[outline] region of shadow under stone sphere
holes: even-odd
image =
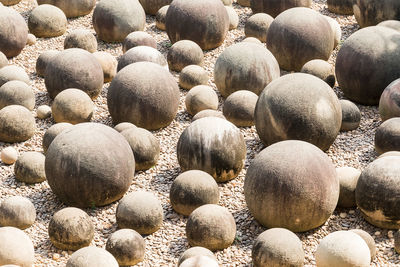
[[[279,14],[288,9],[296,7],[311,7],[312,0],[251,0],[250,2],[250,6],[253,12],[253,14],[260,13],[266,13],[274,17],[278,16]]]
[[[354,0],[353,9],[354,15],[357,21],[361,28],[377,25],[379,23],[386,20],[400,20],[400,1],[396,0],[387,0],[383,1],[379,0]]]
[[[97,0],[37,0],[38,4],[39,5],[46,4],[50,4],[56,6],[62,10],[65,14],[67,18],[69,18],[81,16],[89,14],[92,10],[96,4]]]
[[[22,50],[25,46],[27,42],[28,32],[28,27],[23,17],[16,11],[14,9],[3,6],[0,6],[0,51],[5,54],[8,58],[13,57],[19,55]]]

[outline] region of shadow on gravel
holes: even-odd
[[[181,172],[180,167],[176,167],[172,169],[162,170],[161,170],[155,174],[152,178],[150,183],[151,189],[165,194],[169,194],[169,190],[171,185],[174,180]]]

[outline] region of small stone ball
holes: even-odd
[[[1,161],[5,164],[10,165],[15,163],[18,158],[18,152],[12,147],[7,147],[3,149],[2,150],[0,155]]]
[[[397,230],[394,235],[394,247],[396,252],[400,254],[400,230]]]
[[[7,106],[0,110],[0,142],[12,143],[21,142],[25,141],[31,138],[34,134],[36,129],[36,125],[35,120],[33,116],[29,110],[22,106],[16,105]]]
[[[92,221],[88,214],[82,210],[77,208],[72,207],[68,207],[60,210],[55,213],[51,219],[48,228],[48,233],[51,241],[53,245],[59,249],[64,250],[77,250],[83,247],[89,246],[94,236],[94,226]]]
[[[304,64],[300,71],[303,73],[307,73],[315,76],[319,78],[324,81],[333,88],[335,84],[336,80],[333,66],[329,63],[326,61],[318,59],[314,59]]]
[[[237,0],[237,4],[242,6],[245,7],[250,7],[251,5],[251,1],[249,0]]]
[[[241,90],[233,93],[227,97],[224,103],[223,109],[223,113],[227,120],[231,122],[235,125],[239,127],[248,127],[254,125],[254,113],[258,98],[256,94],[250,91],[245,90]]]
[[[149,46],[137,46],[130,49],[124,54],[119,58],[118,63],[117,70],[118,72],[128,65],[139,62],[152,62],[157,64],[168,70],[168,66],[167,61],[163,55],[156,49]]]
[[[179,85],[184,89],[189,90],[194,87],[200,85],[207,85],[209,79],[208,74],[205,70],[205,69],[197,65],[189,65],[185,67],[184,67],[179,75]]]
[[[357,129],[359,127],[361,119],[361,113],[358,107],[352,102],[348,100],[344,100],[342,99],[338,101],[341,103],[342,115],[341,131],[349,131]]]
[[[378,158],[380,158],[390,156],[400,156],[400,151],[390,151],[386,152],[378,156]]]
[[[226,119],[222,112],[215,110],[208,109],[198,112],[194,117],[193,115],[192,122],[193,122],[199,119],[207,117],[216,117],[222,119]]]
[[[381,22],[376,26],[381,26],[391,28],[395,30],[400,31],[400,20],[386,20]]]
[[[156,15],[157,11],[161,8],[166,5],[168,5],[173,1],[171,0],[139,0],[144,9],[146,14],[152,15]]]
[[[20,67],[12,65],[10,65],[4,67],[0,69],[0,86],[1,86],[10,81],[12,81],[16,80],[21,81],[27,84],[28,85],[30,84],[30,80],[28,75],[24,69]]]
[[[195,256],[187,259],[180,264],[179,267],[217,267],[219,266],[217,261],[210,258],[211,257],[204,256],[198,255],[200,256]]]
[[[218,96],[212,87],[205,85],[199,85],[192,88],[187,94],[185,100],[186,109],[189,114],[193,116],[199,112],[206,109],[211,109],[216,110],[218,107]]]
[[[131,229],[121,229],[111,234],[107,241],[106,246],[106,250],[112,254],[117,260],[119,265],[122,266],[135,265],[140,262],[144,261],[145,249],[145,241],[141,235],[135,231]]]
[[[34,206],[30,200],[24,197],[20,196],[14,196],[8,198],[1,202],[0,207],[0,224],[2,227],[6,226],[10,226],[18,228],[23,230],[31,226],[35,222],[36,216],[36,210]]]
[[[165,5],[158,10],[156,14],[156,27],[161,30],[164,31],[166,30],[166,16],[169,6],[170,5]]]
[[[103,70],[104,78],[104,82],[107,83],[112,81],[112,80],[115,76],[117,72],[117,65],[118,63],[116,59],[110,54],[106,52],[101,51],[99,52],[94,52],[93,54],[100,64]]]
[[[400,151],[400,117],[396,117],[385,121],[377,129],[375,135],[375,149],[379,155],[380,154],[390,151]]]
[[[191,246],[201,246],[213,251],[218,250],[222,250],[230,246],[234,241],[236,234],[236,223],[231,213],[224,207],[213,204],[207,204],[201,206],[193,211],[189,217],[186,226],[186,234],[188,241]]]
[[[353,4],[356,2],[353,0],[327,0],[328,10],[333,13],[343,15],[353,15]]]
[[[17,80],[13,80],[5,83],[0,88],[0,109],[6,106],[11,105],[20,105],[25,107],[30,110],[33,110],[35,103],[35,95],[32,89],[26,83]]]
[[[254,37],[248,37],[242,40],[244,41],[241,42],[247,42],[257,44],[262,44],[262,42],[258,39]]]
[[[189,65],[197,65],[202,66],[204,62],[204,57],[203,52],[199,45],[192,41],[188,40],[181,40],[172,45],[168,52],[167,58],[168,64],[170,69],[179,72],[185,67]]]
[[[14,9],[3,6],[0,6],[0,51],[5,54],[6,57],[10,58],[19,55],[22,50],[25,46],[27,42],[28,32],[28,27],[26,23],[24,18],[16,11]]]
[[[232,6],[233,0],[221,0],[225,7],[226,6]]]
[[[47,105],[42,105],[38,107],[36,113],[38,118],[41,119],[46,119],[50,117],[51,115],[51,107],[50,107]]]
[[[272,16],[272,17],[276,17],[280,14],[284,12],[286,10],[296,8],[298,7],[309,8],[311,7],[312,0],[286,0],[282,1],[278,0],[252,0],[250,1],[251,5],[250,4],[251,8],[254,14],[263,12],[268,14]]]
[[[245,36],[248,37],[254,37],[261,41],[265,43],[267,40],[267,33],[270,26],[274,18],[269,15],[265,13],[258,13],[249,17],[245,24]]]
[[[37,0],[37,1],[39,5],[46,4],[50,4],[56,6],[62,10],[68,18],[83,16],[88,14],[92,11],[96,4],[96,0]]]
[[[212,176],[207,173],[203,171],[197,170],[191,170],[183,173],[178,176],[173,182],[170,191],[170,198],[171,204],[174,210],[178,213],[188,216],[190,215],[192,211],[201,206],[207,204],[217,204],[219,200],[219,192],[218,185]]]
[[[52,125],[44,134],[42,143],[43,151],[46,153],[50,145],[57,135],[58,135],[65,130],[73,126],[72,124],[68,123],[59,123]]]
[[[141,46],[148,46],[157,49],[157,44],[155,39],[149,34],[143,31],[134,31],[136,32],[131,32],[124,40],[122,45],[123,53],[125,53],[129,50],[134,47]]]
[[[265,231],[258,236],[253,245],[252,252],[253,266],[295,266],[302,267],[303,265],[305,256],[301,240],[292,232],[284,228],[272,228]]]
[[[357,234],[365,241],[369,248],[371,256],[371,260],[373,260],[375,258],[376,254],[376,247],[374,239],[370,234],[363,230],[359,229],[351,229],[350,231],[355,233]]]
[[[26,152],[20,156],[16,162],[14,169],[15,177],[18,181],[31,184],[32,183],[38,183],[42,182],[46,180],[45,169],[45,157],[42,153],[36,152]]]
[[[53,5],[45,4],[40,5],[33,9],[29,16],[28,23],[29,31],[37,37],[46,38],[55,37],[63,35],[66,31],[68,22],[66,17],[63,11],[59,8]]]
[[[18,4],[21,0],[2,0],[0,1],[0,5],[1,7],[4,3],[5,6],[9,6]]]
[[[95,36],[88,30],[84,29],[76,29],[69,33],[66,37],[64,41],[64,49],[73,48],[80,48],[86,50],[91,53],[93,53],[98,50],[97,49],[97,40]]]
[[[384,90],[380,98],[379,105],[379,111],[381,119],[384,121],[394,117],[400,117],[400,98],[399,100],[400,92],[400,79],[396,79],[387,86]]]
[[[0,69],[8,65],[8,60],[4,53],[0,51]]]
[[[27,45],[33,45],[35,44],[37,40],[35,35],[31,34],[28,34],[27,41]]]
[[[152,193],[148,192],[140,191],[127,194],[119,203],[117,207],[116,216],[117,223],[119,228],[129,228],[134,230],[141,234],[149,234],[153,233],[158,230],[161,226],[163,222],[163,209],[160,202]]]
[[[239,23],[239,17],[235,10],[232,6],[225,6],[229,19],[229,30],[232,30],[237,28]]]
[[[100,266],[115,267],[119,267],[117,260],[113,256],[113,255],[106,250],[96,247],[83,247],[72,254],[66,264],[66,267],[87,267]]]
[[[355,195],[355,191],[357,183],[358,180],[361,173],[360,171],[354,168],[350,167],[341,167],[336,169],[337,175],[339,179],[340,187],[339,194],[338,207],[347,208],[357,207],[356,206]]]
[[[198,256],[206,256],[210,258],[215,261],[217,261],[217,260],[213,252],[206,248],[202,247],[192,247],[188,249],[184,251],[184,252],[180,257],[177,264],[179,267],[181,263],[190,258]]]
[[[339,266],[354,266],[365,267],[370,266],[371,257],[369,248],[364,240],[357,234],[353,232],[349,231],[337,231],[330,234],[323,238],[317,248],[315,255],[316,259],[316,263],[318,267]]]
[[[137,127],[133,124],[128,122],[123,122],[118,124],[113,128],[120,133],[125,130],[132,128],[136,128]]]
[[[50,60],[60,52],[61,51],[53,50],[47,50],[43,52],[42,52],[38,58],[36,62],[36,72],[38,76],[42,77],[46,76],[45,75],[46,68]]]
[[[387,20],[392,20],[400,18],[399,13],[400,15],[400,2],[395,0],[378,1],[376,0],[354,0],[353,4],[353,8],[354,16],[357,22],[360,26],[362,28],[376,25],[380,22]]]
[[[341,27],[338,22],[334,19],[328,16],[324,15],[323,15],[327,20],[331,27],[331,29],[334,35],[334,48],[336,48],[341,41],[342,33]]]
[[[33,244],[28,235],[21,230],[17,228],[11,227],[0,227],[0,265],[6,265],[8,264],[20,266],[32,266],[35,260],[34,255],[34,248]]]

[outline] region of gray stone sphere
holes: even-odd
[[[127,228],[132,229],[136,231],[141,234],[149,234],[153,233],[159,229],[162,225],[163,221],[163,209],[160,202],[152,193],[143,191],[138,191],[136,192],[130,193],[123,198],[119,203],[117,207],[116,216],[116,220],[119,228]]]
[[[100,1],[96,6],[93,13],[93,26],[98,36],[98,38],[106,42],[122,42],[130,32],[141,31],[145,28],[145,13],[138,0],[109,0],[107,1]]]
[[[120,133],[125,130],[132,128],[136,128],[137,127],[133,124],[128,122],[123,122],[118,124],[113,128]]]
[[[249,90],[259,95],[264,88],[273,80],[280,77],[280,69],[277,61],[270,51],[261,45],[246,42],[242,42],[233,45],[225,49],[220,55],[215,63],[214,74],[215,83],[222,96],[226,97],[236,91],[243,90]]]
[[[166,16],[169,6],[170,5],[165,5],[158,10],[156,14],[156,27],[160,30],[165,31],[166,29]]]
[[[358,179],[361,173],[360,171],[352,167],[341,167],[336,169],[336,170],[340,185],[338,204],[336,206],[344,208],[349,208],[356,207],[355,195],[355,191]]]
[[[254,125],[254,113],[258,98],[256,94],[250,91],[245,90],[241,90],[233,93],[227,97],[224,103],[223,109],[223,113],[227,120],[231,122],[235,125],[239,127],[248,127]]]
[[[246,147],[243,136],[240,131],[236,126],[224,119],[213,117],[206,117],[194,121],[184,130],[179,139],[177,146],[177,156],[180,166],[183,171],[192,170],[202,170],[212,175],[217,182],[225,182],[235,178],[243,168],[246,155]],[[229,142],[229,146],[225,145]]]
[[[50,117],[51,115],[51,107],[50,107],[46,105],[42,105],[38,107],[36,113],[38,118],[41,119],[45,119]]]
[[[389,151],[400,151],[400,117],[396,117],[385,121],[377,129],[375,135],[375,149],[378,154],[382,154]]]
[[[18,158],[18,153],[15,148],[11,147],[7,147],[1,150],[0,158],[3,163],[7,165],[10,165],[15,163]]]
[[[227,6],[225,5],[226,10],[229,18],[229,30],[232,30],[237,28],[239,23],[239,17],[235,10],[232,6]]]
[[[248,37],[242,40],[244,41],[241,42],[247,42],[257,44],[262,44],[262,42],[258,39],[254,37]]]
[[[250,7],[251,5],[251,0],[237,0],[237,4],[242,6],[245,7]]]
[[[330,12],[342,15],[353,15],[353,5],[355,2],[355,0],[327,0],[328,9]]]
[[[342,99],[338,101],[340,101],[342,112],[342,116],[341,131],[349,131],[357,129],[359,127],[361,119],[361,113],[358,107],[352,101]]]
[[[288,9],[291,9],[297,7],[307,7],[307,8],[311,7],[312,0],[251,0],[250,2],[250,6],[253,12],[253,14],[260,13],[266,13],[274,17],[278,16],[281,13]]]
[[[180,267],[219,267],[219,265],[217,261],[206,256],[198,255],[200,256],[195,256],[187,259],[178,266]]]
[[[7,106],[0,110],[0,142],[12,143],[21,142],[28,140],[34,135],[36,129],[36,125],[35,120],[33,116],[29,110],[22,106],[16,105]]]
[[[339,195],[339,180],[332,162],[327,155],[315,146],[306,142],[293,140],[279,142],[267,147],[258,154],[248,168],[244,184],[245,199],[250,212],[259,223],[268,228],[279,227],[288,229],[294,232],[304,232],[315,228],[323,224],[331,215],[336,207]]]
[[[386,20],[381,22],[376,26],[381,26],[390,28],[395,30],[400,31],[400,20]]]
[[[114,258],[112,254],[105,250],[97,247],[83,247],[72,254],[66,264],[66,267],[105,267],[103,266],[112,267],[119,267],[118,261]]]
[[[46,153],[50,145],[53,141],[57,135],[58,135],[65,130],[68,129],[73,126],[72,124],[68,123],[58,123],[53,125],[48,129],[47,129],[43,136],[42,144],[43,150]]]
[[[170,5],[166,17],[166,31],[172,43],[182,40],[190,40],[196,42],[203,50],[207,50],[217,48],[222,44],[229,29],[229,17],[223,3],[219,0],[204,0],[200,1],[196,0],[175,0]]]
[[[377,25],[378,23],[387,20],[397,19],[396,20],[400,19],[400,2],[395,0],[388,0],[384,1],[374,0],[354,0],[353,9],[354,15],[357,21],[361,28]]]
[[[27,45],[32,45],[36,44],[37,38],[36,40],[36,36],[30,33],[29,32],[27,39]]]
[[[95,36],[88,30],[84,29],[78,29],[71,31],[66,37],[64,41],[64,49],[73,48],[80,48],[86,50],[91,53],[93,53],[98,50],[97,49],[97,40]]]
[[[48,62],[45,73],[45,85],[50,97],[54,99],[58,93],[66,89],[73,88],[77,88],[85,92],[93,99],[97,97],[101,92],[104,80],[103,77],[103,71],[101,65],[93,55],[87,51],[79,48],[70,48],[72,49],[67,49],[59,53]]]
[[[400,117],[400,79],[396,79],[387,86],[384,90],[380,98],[379,105],[379,111],[382,121],[384,121],[394,117]]]
[[[25,152],[20,156],[16,162],[14,167],[15,177],[18,181],[31,184],[34,183],[38,183],[42,182],[46,180],[45,167],[45,157],[42,153],[38,152]]]
[[[111,128],[102,124],[94,123],[81,123],[70,128],[64,131],[55,138],[47,150],[45,164],[46,177],[49,185],[55,195],[63,202],[71,206],[82,207],[90,207],[103,206],[111,203],[121,198],[128,189],[134,176],[135,166],[134,156],[128,143],[118,132]]]
[[[66,31],[68,22],[66,17],[63,11],[59,8],[53,5],[45,4],[40,5],[33,9],[29,16],[28,25],[29,31],[37,37],[46,38],[55,37],[63,35]]]
[[[100,64],[103,70],[104,78],[104,82],[107,83],[112,81],[112,80],[115,76],[117,72],[117,66],[118,62],[117,62],[116,58],[109,53],[101,51],[97,52],[94,52],[93,54]]]
[[[198,247],[194,246],[196,247],[192,247],[186,250],[185,251],[180,257],[177,265],[180,266],[185,260],[198,256],[206,256],[215,261],[217,261],[217,260],[213,252],[210,250],[206,248],[197,246]]]
[[[187,94],[185,99],[185,103],[186,109],[189,114],[193,116],[199,112],[203,110],[210,109],[217,110],[219,101],[218,100],[218,96],[212,87],[205,85],[199,85],[192,88]]]
[[[0,5],[1,7],[4,3],[5,6],[9,6],[18,4],[21,0],[0,0]]]
[[[0,109],[6,106],[11,105],[19,105],[23,106],[32,111],[35,105],[35,95],[32,89],[26,83],[17,80],[13,80],[5,83],[0,88]]]
[[[258,13],[249,17],[245,24],[245,36],[248,37],[254,37],[261,41],[265,43],[267,40],[267,36],[268,30],[274,18],[269,15],[265,13]]]
[[[0,69],[8,65],[8,60],[6,56],[3,52],[0,51]]]
[[[198,112],[194,117],[193,115],[192,122],[193,122],[199,119],[207,117],[216,117],[222,119],[226,119],[222,112],[215,110],[208,109]]]
[[[60,53],[60,51],[54,50],[46,50],[40,54],[36,62],[36,72],[38,76],[43,77],[45,76],[46,67],[53,57],[54,57]]]
[[[6,199],[1,202],[0,207],[0,224],[2,227],[9,226],[18,228],[23,230],[31,226],[35,222],[36,216],[36,210],[34,206],[30,200],[24,197],[20,196],[14,196]]]
[[[327,20],[329,23],[331,27],[331,29],[334,35],[334,48],[336,48],[341,41],[342,33],[341,27],[338,22],[334,19],[328,16],[324,15],[323,15]]]
[[[56,6],[62,10],[65,13],[66,17],[70,18],[82,16],[89,14],[92,11],[96,4],[96,0],[37,0],[37,1],[39,5],[46,4],[50,4]]]
[[[168,5],[173,1],[171,0],[139,0],[140,4],[142,5],[144,9],[146,14],[152,15],[156,15],[157,11],[161,8],[166,5]]]
[[[145,241],[141,235],[135,231],[131,229],[121,229],[111,234],[107,241],[106,246],[106,250],[112,254],[116,259],[120,266],[128,266],[135,265],[140,262],[144,261],[145,249]]]
[[[21,230],[17,228],[11,227],[0,227],[0,265],[5,265],[9,264],[24,267],[32,266],[35,260],[34,255],[34,248],[33,244],[28,235]]]
[[[5,54],[9,58],[14,57],[20,54],[20,53],[25,46],[27,42],[28,31],[28,27],[23,17],[16,11],[14,9],[3,6],[0,6],[0,51]]]
[[[315,76],[319,78],[324,81],[333,88],[335,84],[336,79],[335,76],[334,68],[331,64],[326,61],[318,59],[314,59],[304,64],[300,71],[303,73],[307,73]]]
[[[192,41],[188,40],[180,40],[172,45],[168,52],[167,58],[168,64],[170,69],[176,71],[181,71],[185,67],[189,65],[198,65],[203,66],[204,57],[203,52],[199,45]]]
[[[176,116],[179,104],[179,88],[173,76],[164,68],[157,64],[150,62],[139,62],[129,65],[116,74],[108,90],[107,100],[108,108],[114,123],[126,122],[130,122],[139,127],[151,130],[158,129],[169,125]]]
[[[134,47],[139,46],[148,46],[157,49],[157,44],[155,39],[149,34],[145,32],[141,31],[134,31],[136,32],[131,32],[124,40],[122,45],[123,53],[127,52],[129,50]]]
[[[167,70],[168,70],[168,65],[167,61],[163,55],[156,49],[152,47],[148,46],[137,46],[130,49],[118,59],[117,72],[118,72],[128,65],[139,62],[150,62],[155,63],[161,66]]]
[[[185,67],[184,67],[179,75],[179,83],[180,87],[184,89],[189,90],[194,87],[200,85],[207,85],[209,79],[208,74],[205,69],[200,66],[196,65],[189,65]]]
[[[4,67],[0,69],[0,86],[1,86],[10,81],[12,81],[16,80],[21,81],[27,84],[28,85],[30,84],[30,80],[28,75],[24,69],[18,66],[13,65],[9,65]]]
[[[255,123],[258,135],[263,142],[268,145],[284,140],[293,139],[307,141],[317,146],[324,151],[328,149],[337,137],[341,126],[342,119],[342,115],[340,103],[336,95],[329,85],[312,75],[301,73],[295,73],[283,76],[270,83],[260,95],[255,110]]]
[[[376,254],[376,247],[374,239],[370,234],[363,230],[359,229],[351,229],[350,231],[357,234],[365,241],[369,248],[371,256],[371,260],[373,260],[375,258]]]
[[[386,152],[378,156],[378,158],[380,158],[390,156],[400,156],[400,151],[390,151]]]
[[[51,219],[48,228],[48,233],[52,244],[59,249],[66,250],[71,250],[75,251],[83,247],[89,246],[94,236],[94,225],[91,219],[87,213],[80,209],[72,207],[68,207],[60,210],[55,213]]]

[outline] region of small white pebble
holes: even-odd
[[[346,218],[347,217],[347,213],[340,213],[340,217],[342,218]]]
[[[37,113],[37,117],[40,119],[45,119],[51,116],[51,107],[50,107],[46,105],[42,105],[40,106],[39,106],[36,113]]]
[[[355,210],[351,210],[350,209],[349,214],[354,214],[355,212]]]
[[[58,261],[60,258],[60,254],[56,253],[54,253],[52,257],[53,260]]]
[[[394,236],[393,231],[388,231],[388,236],[389,238],[393,238]]]
[[[381,234],[381,232],[379,231],[377,231],[373,234],[376,236],[380,236]]]
[[[7,147],[1,151],[1,161],[5,164],[9,165],[14,164],[18,157],[18,152],[12,147]]]

